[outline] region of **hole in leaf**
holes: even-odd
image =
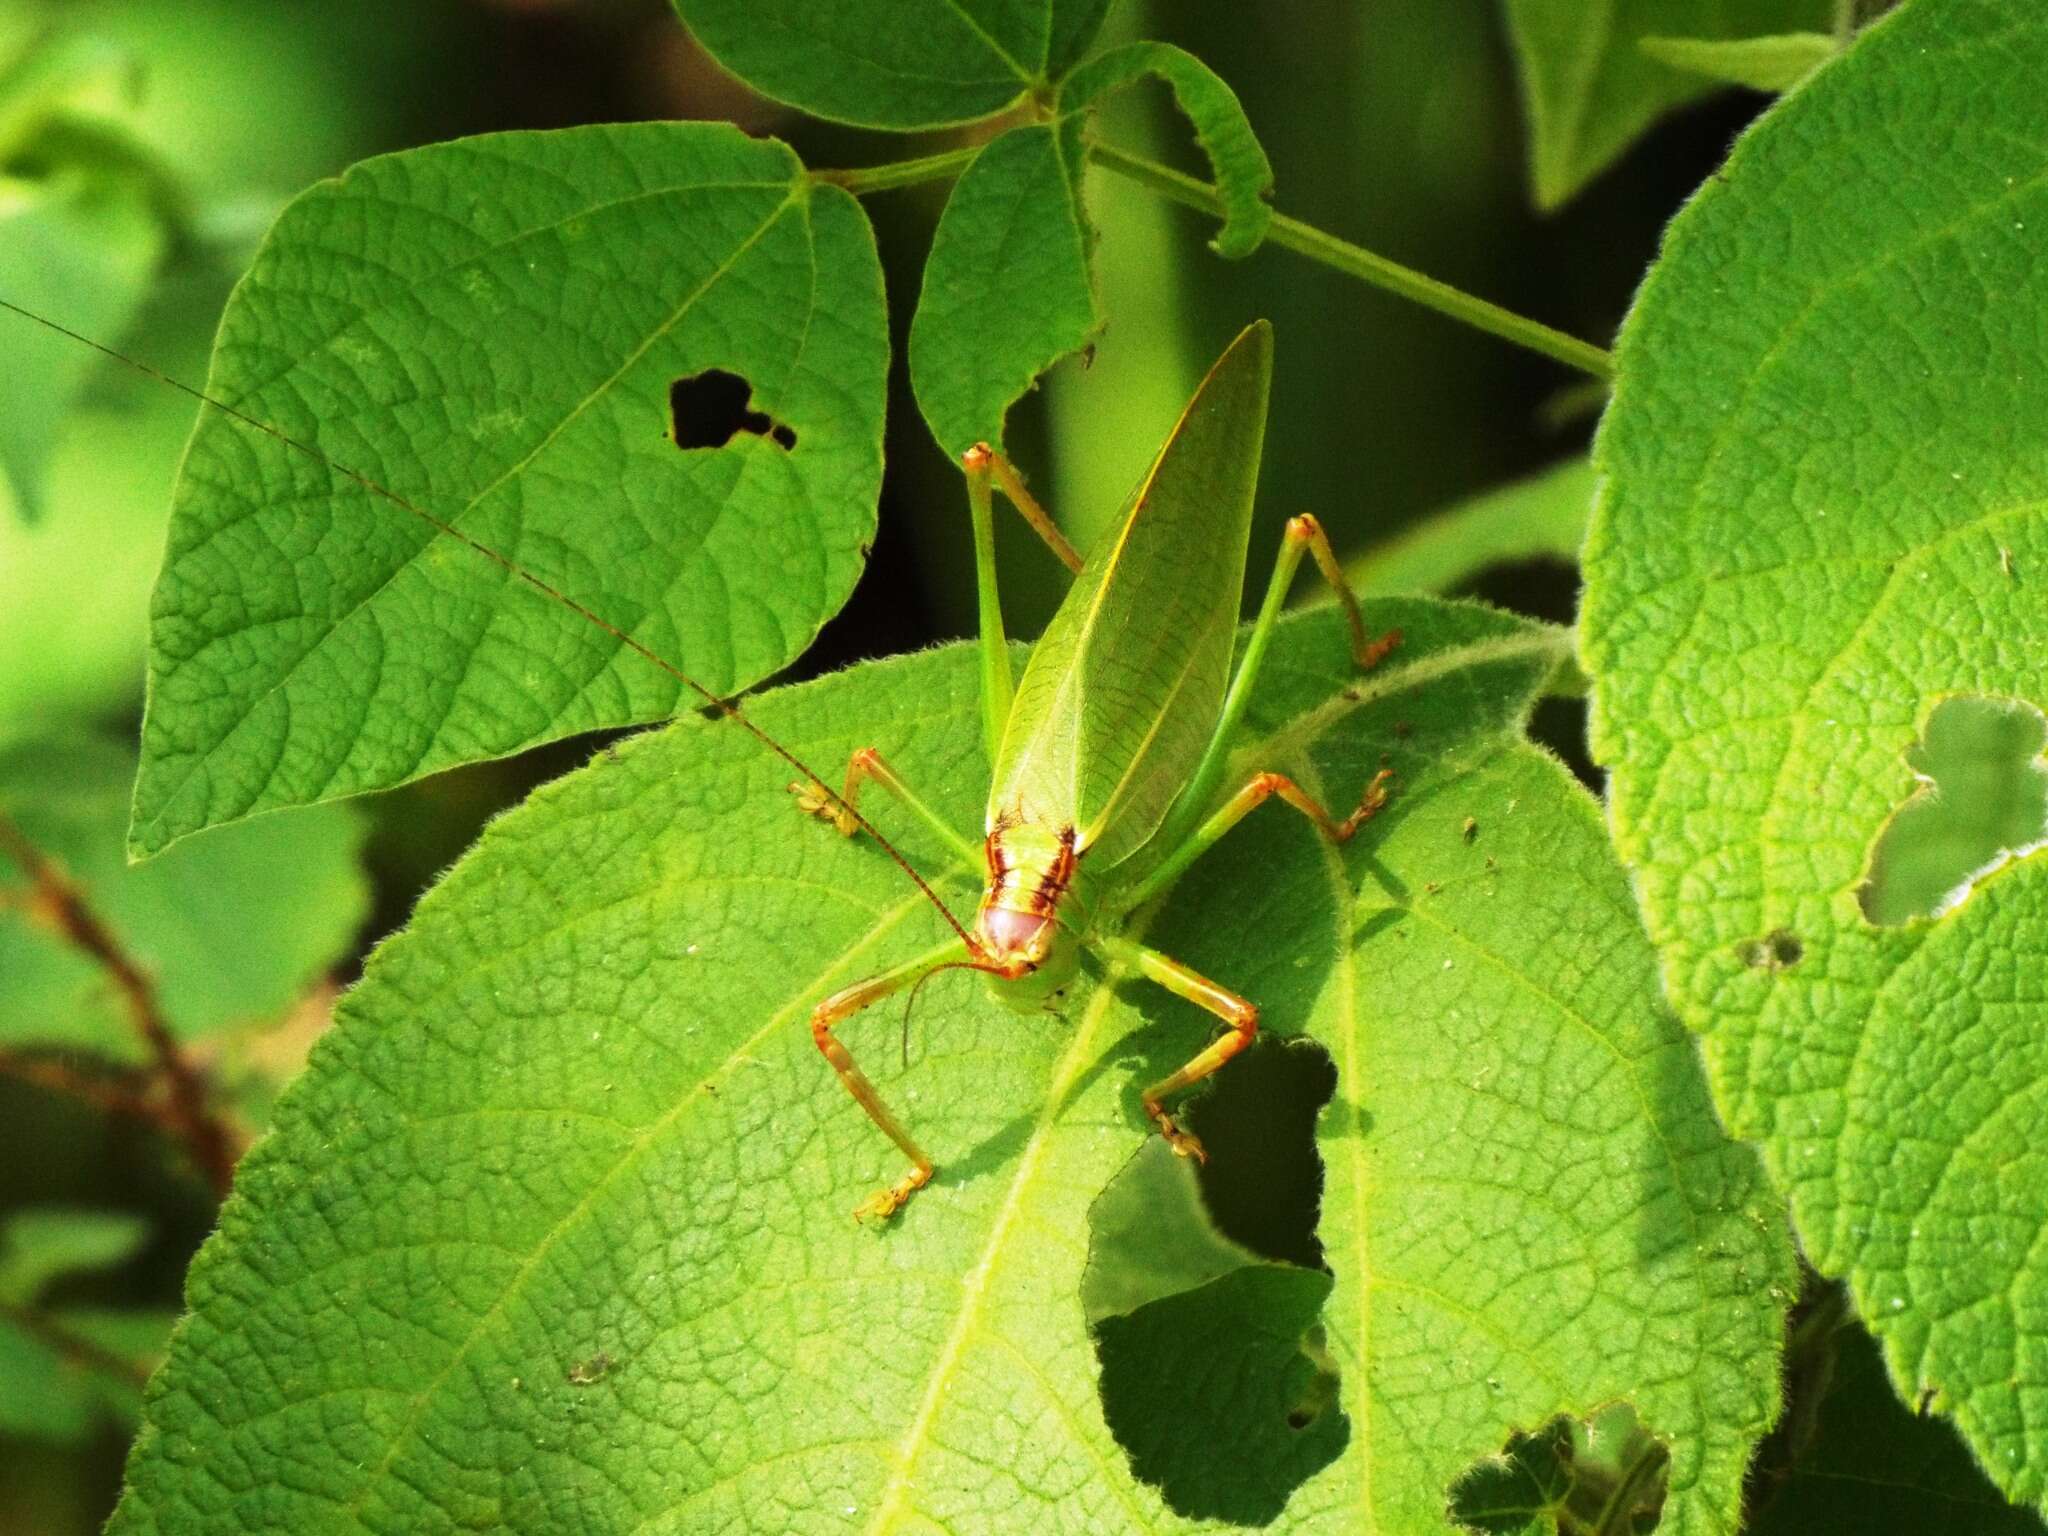
[[[1942,700],[1929,715],[1921,738],[1904,755],[1921,784],[1885,825],[1874,843],[1866,879],[1858,894],[1863,913],[1874,924],[1890,926],[1939,917],[1959,907],[1978,883],[2010,860],[2034,851],[2048,841],[2048,765],[2041,757],[2048,740],[2048,720],[2034,706],[2017,699],[1964,696]]]
[[[1297,1487],[1340,1455],[1350,1435],[1349,1419],[1338,1407],[1339,1373],[1323,1342],[1320,1318],[1333,1281],[1322,1269],[1270,1259],[1227,1232],[1207,1203],[1194,1165],[1151,1136],[1089,1210],[1090,1254],[1081,1292],[1101,1367],[1100,1388],[1105,1418],[1139,1478],[1158,1487],[1168,1505],[1183,1516],[1259,1526],[1276,1520]],[[1267,1228],[1292,1248],[1314,1247],[1313,1222],[1321,1175],[1307,1131],[1334,1083],[1334,1070],[1321,1051],[1265,1041],[1219,1076],[1219,1093],[1202,1100],[1198,1123],[1215,1171],[1235,1158],[1277,1169],[1249,1139],[1239,1145],[1235,1106],[1216,1102],[1223,1084],[1263,1058],[1266,1072],[1247,1072],[1239,1092],[1294,1080],[1309,1087],[1276,1118],[1272,1102],[1265,1106],[1265,1126],[1305,1139],[1313,1178],[1294,1198],[1307,1212],[1305,1230],[1298,1212]]]
[[[1743,963],[1753,968],[1780,971],[1789,969],[1803,960],[1804,950],[1802,941],[1788,930],[1780,928],[1760,938],[1746,941],[1738,946],[1737,953]]]
[[[1209,1213],[1221,1232],[1265,1257],[1320,1269],[1324,1253],[1316,1233],[1324,1171],[1315,1140],[1318,1115],[1336,1091],[1336,1068],[1327,1053],[1314,1043],[1267,1035],[1212,1079],[1213,1087],[1189,1104],[1186,1121],[1210,1155],[1196,1170]]]
[[[745,378],[721,369],[710,369],[672,382],[669,393],[672,439],[683,450],[722,448],[741,432],[765,437],[786,451],[794,449],[797,439],[794,429],[751,407],[752,387]]]
[[[1450,1485],[1448,1514],[1457,1525],[1493,1536],[1524,1536],[1555,1531],[1558,1536],[1643,1536],[1657,1527],[1668,1489],[1668,1448],[1641,1424],[1630,1404],[1617,1402],[1583,1419],[1561,1415],[1531,1434],[1514,1434],[1499,1455],[1477,1462]]]

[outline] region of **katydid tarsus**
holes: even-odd
[[[1124,918],[1165,891],[1195,859],[1266,798],[1279,796],[1334,841],[1345,841],[1385,800],[1386,770],[1370,779],[1351,814],[1337,819],[1283,774],[1259,770],[1221,799],[1228,744],[1255,684],[1272,628],[1303,555],[1311,556],[1344,603],[1358,665],[1369,668],[1398,637],[1371,641],[1324,532],[1311,516],[1292,518],[1259,615],[1231,672],[1271,367],[1271,329],[1262,321],[1240,335],[1204,380],[1103,546],[1084,564],[1005,459],[983,446],[963,456],[977,567],[983,734],[993,776],[983,837],[971,840],[936,816],[873,748],[856,749],[838,792],[740,709],[568,592],[414,500],[249,413],[1,297],[0,308],[73,339],[304,455],[506,571],[678,681],[796,770],[798,804],[850,836],[866,831],[942,916],[953,936],[941,949],[835,993],[812,1012],[813,1038],[846,1087],[910,1160],[912,1171],[856,1208],[855,1217],[889,1217],[933,1177],[933,1163],[882,1101],[834,1032],[856,1013],[948,967],[981,971],[1004,1004],[1036,1010],[1074,978],[1084,951],[1095,951],[1216,1016],[1227,1032],[1141,1095],[1144,1110],[1181,1154],[1200,1157],[1200,1144],[1167,1112],[1165,1098],[1213,1073],[1255,1038],[1259,1014],[1255,1004],[1122,933]],[[994,571],[993,496],[1000,489],[1077,578],[1019,679],[1012,675]],[[867,780],[882,785],[987,877],[974,924],[965,926],[856,803]]]
[[[805,785],[792,786],[805,806],[851,836],[861,828],[850,812],[867,781],[885,787],[987,876],[973,928],[936,952],[853,985],[822,1001],[811,1015],[814,1040],[858,1102],[912,1163],[909,1173],[856,1208],[855,1217],[888,1217],[934,1176],[934,1164],[877,1093],[834,1031],[857,1013],[947,967],[981,971],[999,1001],[1034,1010],[1073,979],[1084,951],[1094,949],[1218,1018],[1227,1031],[1141,1095],[1142,1107],[1179,1154],[1202,1157],[1202,1146],[1167,1110],[1165,1099],[1213,1073],[1252,1042],[1259,1024],[1256,1004],[1121,932],[1123,918],[1165,890],[1190,864],[1264,800],[1278,795],[1332,841],[1345,842],[1384,802],[1387,771],[1372,777],[1351,813],[1339,820],[1284,774],[1256,770],[1219,803],[1229,743],[1256,682],[1271,631],[1303,554],[1310,554],[1345,604],[1357,664],[1370,667],[1397,638],[1371,641],[1323,530],[1311,516],[1294,517],[1233,679],[1231,671],[1271,372],[1271,327],[1259,321],[1242,333],[1212,368],[1129,501],[1117,529],[1084,565],[1018,679],[1013,681],[993,570],[992,485],[998,485],[1041,534],[1054,528],[1010,467],[983,444],[964,456],[978,572],[983,734],[992,777],[980,847],[938,817],[871,747],[854,751],[841,795],[829,802]],[[1054,532],[1047,542],[1072,566],[1071,552]]]

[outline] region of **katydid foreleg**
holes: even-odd
[[[834,1032],[835,1027],[875,1003],[914,985],[943,968],[968,962],[968,947],[957,939],[932,952],[841,990],[817,1005],[810,1020],[814,1042],[850,1093],[912,1163],[912,1170],[887,1190],[877,1192],[854,1209],[855,1220],[871,1216],[885,1220],[931,1179],[935,1166],[883,1101]]]
[[[855,809],[862,784],[871,780],[897,797],[971,866],[979,865],[982,855],[978,847],[930,808],[908,785],[875,747],[862,747],[851,754],[844,786],[836,801],[821,793],[818,786],[798,781],[787,786],[801,809],[829,823],[849,839],[861,829]]]

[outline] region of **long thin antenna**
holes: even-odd
[[[59,334],[260,432],[301,453],[418,518],[492,562],[537,591],[586,620],[696,693],[711,709],[740,726],[850,816],[903,871],[972,951],[974,940],[930,885],[874,826],[795,755],[751,721],[736,704],[717,695],[642,642],[499,551],[483,543],[372,478],[332,458],[322,450],[147,363],[0,297],[0,308]]]

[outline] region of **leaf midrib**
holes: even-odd
[[[1048,1134],[1064,1108],[1067,1094],[1083,1070],[1098,1027],[1118,988],[1133,973],[1112,957],[1091,996],[1080,1027],[1058,1063],[1001,1208],[997,1212],[978,1261],[965,1280],[958,1317],[930,1371],[922,1399],[895,1452],[891,1473],[873,1517],[865,1528],[865,1536],[880,1536],[897,1518],[910,1483],[910,1473],[929,1441],[930,1425],[974,1329],[990,1276],[1002,1255],[1004,1243],[1049,1140]],[[1141,1530],[1156,1530],[1132,1502],[1122,1476],[1105,1478]],[[1099,1457],[1091,1440],[1077,1434],[1076,1443]]]

